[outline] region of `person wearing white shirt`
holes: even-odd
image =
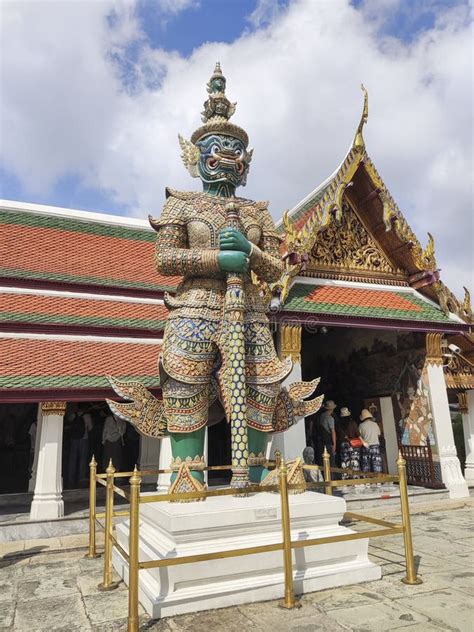
[[[383,468],[382,454],[380,447],[380,438],[381,432],[379,426],[368,409],[362,409],[360,417],[359,433],[365,445],[362,449],[361,461],[362,471],[368,472],[383,473]]]

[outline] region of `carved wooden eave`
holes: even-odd
[[[448,343],[453,344],[461,350],[457,353],[454,353],[447,364],[444,368],[446,384],[448,388],[458,391],[466,391],[474,388],[474,334],[466,332],[452,336],[448,336]]]
[[[274,295],[278,295],[282,304],[285,300],[295,276],[326,277],[386,284],[409,285],[437,303],[447,315],[451,312],[466,322],[472,322],[472,312],[468,290],[463,301],[459,301],[439,279],[433,236],[428,233],[427,245],[423,248],[381,178],[367,153],[362,131],[368,117],[368,95],[363,87],[364,96],[363,112],[350,149],[339,167],[330,177],[293,209],[286,213],[277,228],[285,237],[284,249],[286,268],[279,282],[273,286]],[[334,243],[341,231],[351,234],[350,226],[359,226],[354,237],[362,237],[362,243],[351,243],[350,253],[345,249],[338,261],[328,256],[328,248],[323,245],[331,238]]]

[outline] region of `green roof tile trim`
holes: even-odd
[[[92,316],[73,316],[61,314],[54,315],[50,314],[34,313],[26,313],[0,312],[0,322],[17,322],[28,323],[59,324],[104,327],[118,327],[148,329],[163,331],[166,320],[155,320],[135,318],[123,318]]]
[[[151,229],[145,228],[141,229],[124,226],[118,226],[88,221],[82,221],[72,218],[71,219],[52,215],[45,215],[23,212],[18,212],[0,211],[0,224],[11,224],[52,229],[57,229],[63,231],[86,233],[109,237],[139,241],[153,242],[157,234]]]
[[[315,289],[322,286],[306,284],[295,284],[291,289],[289,296],[284,305],[284,311],[299,312],[311,314],[320,314],[351,317],[358,317],[378,319],[387,319],[443,323],[452,322],[442,311],[408,292],[392,290],[388,289],[384,291],[400,296],[420,308],[420,311],[414,311],[374,306],[362,307],[345,304],[328,303],[305,300]],[[373,289],[374,294],[378,291]],[[344,286],[340,286],[342,291]]]
[[[161,283],[150,283],[120,279],[98,277],[81,275],[71,275],[59,273],[49,273],[39,272],[21,269],[4,268],[0,266],[0,276],[30,279],[37,279],[73,283],[80,283],[90,285],[103,285],[115,287],[141,288],[159,291],[174,291],[177,285],[165,285]]]
[[[33,389],[50,388],[62,388],[66,389],[75,388],[111,388],[109,383],[105,376],[65,376],[59,375],[57,376],[16,376],[0,377],[0,389],[12,389],[29,388]],[[154,388],[159,388],[159,380],[158,376],[131,376],[117,375],[118,378],[125,381],[138,381],[146,386]]]

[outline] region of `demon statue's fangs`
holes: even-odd
[[[304,401],[315,389],[319,380],[293,383],[287,390],[281,385],[292,369],[291,359],[279,360],[266,314],[266,306],[258,282],[277,282],[283,271],[279,237],[265,202],[257,202],[235,196],[236,187],[245,185],[252,156],[246,132],[229,121],[237,106],[225,97],[226,81],[218,62],[207,86],[208,95],[202,115],[203,125],[196,130],[189,141],[179,136],[183,161],[192,176],[201,178],[204,192],[183,192],[167,189],[165,206],[159,219],[149,218],[157,234],[155,261],[159,274],[183,277],[175,295],[164,298],[169,311],[159,364],[163,401],[158,401],[142,384],[109,379],[116,393],[131,403],[108,401],[112,412],[133,424],[142,434],[158,438],[169,435],[171,440],[173,473],[170,491],[189,491],[203,488],[205,463],[204,454],[205,428],[225,418],[230,425],[232,454],[232,486],[242,494],[249,484],[261,483],[269,473],[265,466],[268,434],[286,430],[299,419],[314,412],[320,407],[322,396]]]

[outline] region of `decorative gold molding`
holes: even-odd
[[[467,395],[465,391],[462,391],[457,393],[458,402],[459,406],[459,409],[461,413],[468,413],[469,411],[467,401]]]
[[[326,228],[320,232],[312,248],[310,261],[308,265],[309,270],[329,269],[347,272],[361,272],[380,273],[393,276],[398,275],[404,277],[403,272],[392,265],[390,261],[378,243],[372,237],[350,204],[343,203],[341,219],[338,223],[333,222]]]
[[[172,460],[170,465],[170,469],[174,471],[179,471],[180,467],[184,464],[191,470],[204,470],[206,466],[204,456],[195,455],[194,459],[188,455],[184,460],[179,456]]]
[[[284,358],[290,357],[293,362],[301,363],[301,325],[281,325],[280,330],[280,341],[281,357]]]
[[[59,401],[50,401],[48,402],[41,402],[41,408],[42,416],[46,416],[57,415],[64,416],[65,410],[66,410],[67,402]]]
[[[435,289],[440,307],[446,315],[452,312],[468,323],[472,322],[473,316],[469,291],[464,286],[464,297],[461,303],[443,282],[439,281],[433,284],[433,288]]]
[[[426,364],[431,365],[442,366],[443,362],[443,357],[442,344],[443,334],[438,332],[432,333],[426,333]]]
[[[473,365],[466,357],[461,354],[454,354],[449,363],[445,368],[445,378],[448,389],[455,390],[469,390],[474,388],[474,369]]]

